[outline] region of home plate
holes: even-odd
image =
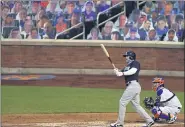
[[[58,123],[39,123],[23,124],[3,124],[3,126],[1,127],[110,127],[110,123],[101,121],[97,121],[95,122],[74,122]],[[144,123],[127,123],[123,126],[126,127],[140,127],[144,126]],[[158,123],[155,124],[151,127],[160,127],[164,126],[171,125],[171,124],[156,124]],[[174,124],[172,124],[174,126],[179,125],[185,126],[183,125],[185,124],[181,122],[177,122]]]

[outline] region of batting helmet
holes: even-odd
[[[164,87],[164,79],[160,77],[155,77],[152,82],[153,84],[152,88],[155,92],[156,91],[158,87]]]
[[[129,56],[131,60],[135,60],[136,58],[136,54],[132,51],[128,51],[122,55],[125,57]]]

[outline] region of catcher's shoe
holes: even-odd
[[[116,122],[115,123],[111,123],[110,126],[111,127],[123,127],[123,125]]]
[[[178,116],[174,116],[171,118],[170,119],[169,121],[166,121],[170,124],[172,124],[176,121],[177,117]]]
[[[152,118],[154,121],[155,122],[159,122],[163,121],[159,118],[152,117]]]

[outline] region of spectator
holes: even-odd
[[[16,1],[13,8],[12,7],[12,12],[11,13],[19,14],[18,13],[20,12],[23,7],[22,2],[18,1]]]
[[[9,14],[5,17],[7,18],[2,22],[2,26],[4,27],[7,26],[12,27],[10,26],[15,26],[15,24],[12,16],[10,15],[12,14]]]
[[[41,1],[41,3],[40,4],[43,9],[46,9],[49,3],[48,1]]]
[[[28,37],[29,35],[33,26],[33,21],[31,20],[26,20],[25,22],[23,31],[21,31],[21,35],[23,39],[29,38]]]
[[[35,20],[37,21],[41,20],[41,18],[44,14],[46,17],[46,13],[44,9],[41,9],[35,16]]]
[[[128,33],[127,37],[125,37],[125,40],[140,40],[140,38],[137,32],[137,28],[132,27],[131,29],[130,27],[129,34]]]
[[[158,13],[155,9],[152,13],[151,17],[152,19],[152,24],[156,25],[155,24],[157,23],[157,19],[159,16],[158,17]]]
[[[143,24],[139,29],[138,32],[140,36],[140,40],[146,40],[146,38],[148,35],[148,33],[151,28],[153,28],[152,24],[150,20],[146,20]]]
[[[146,13],[146,14],[150,16],[151,15],[153,10],[154,10],[154,6],[152,1],[146,1],[145,6],[144,6],[142,11]]]
[[[125,25],[127,22],[127,17],[123,14],[121,15],[120,15],[115,23],[115,27],[120,30],[119,31],[119,32],[122,38],[125,36],[124,33]]]
[[[102,39],[99,29],[97,27],[93,27],[95,28],[92,28],[89,35],[88,40],[102,40]]]
[[[173,10],[173,4],[170,2],[166,2],[165,6],[164,13],[162,13],[163,16],[164,14],[167,20],[168,26],[170,28],[171,28],[171,24],[172,24],[175,18],[175,14]]]
[[[66,9],[64,13],[65,13],[67,19],[70,20],[73,12],[75,8],[75,2],[73,1],[69,1],[71,2],[67,2]]]
[[[31,7],[32,11],[33,16],[34,16],[39,12],[41,8],[40,3],[40,1],[33,1],[31,6],[32,8]]]
[[[55,39],[56,32],[53,27],[51,23],[52,22],[47,21],[49,22],[44,23],[44,32],[43,37],[46,36],[48,36],[49,39]]]
[[[66,7],[66,1],[60,0],[59,2],[60,8],[64,14],[64,11]]]
[[[114,29],[113,27],[111,34],[111,40],[123,40],[123,37],[122,39],[119,31],[119,29],[115,28]]]
[[[129,31],[133,26],[134,23],[129,21],[125,24],[125,27],[123,33],[124,37],[123,35],[124,39],[126,37],[128,37],[129,33]]]
[[[77,25],[80,21],[80,17],[79,13],[75,12],[72,13],[72,14],[70,26],[73,27],[71,26]]]
[[[146,36],[146,40],[149,41],[159,41],[159,37],[157,35],[156,30],[152,28],[150,31],[149,29],[148,36]]]
[[[97,14],[106,10],[110,7],[110,0],[109,1],[107,0],[98,0],[96,3],[96,12]],[[105,21],[109,18],[109,14],[110,10],[108,11],[105,12],[107,13],[103,13],[99,16],[98,23],[100,24]],[[103,25],[102,25],[98,27],[100,28],[98,29],[103,30],[101,29],[105,26]]]
[[[72,38],[77,35],[81,33],[82,33],[83,28],[81,27],[83,26],[78,26],[76,27],[75,27],[67,32],[65,32],[65,33],[58,36],[57,39],[68,39]],[[78,24],[80,20],[80,17],[79,13],[77,13],[73,12],[71,19],[71,23],[70,23],[72,28],[72,26],[74,26]],[[82,36],[81,36],[76,39],[82,39]]]
[[[168,25],[164,16],[159,16],[161,17],[158,17],[157,21],[157,25],[156,29],[157,35],[160,37],[158,38],[163,38],[161,37],[165,36],[166,32],[167,34],[168,29]]]
[[[9,11],[9,7],[8,6],[4,6],[2,7],[1,18],[1,22],[6,19],[7,16]]]
[[[160,1],[156,1],[156,11],[160,14],[162,14],[164,10],[166,1],[164,0]]]
[[[120,15],[115,23],[115,26],[122,29],[124,28],[127,21],[127,17],[123,14],[121,15]]]
[[[137,28],[140,28],[147,19],[147,14],[143,12],[141,12],[141,15],[138,19],[136,24],[135,24]]]
[[[175,30],[171,29],[167,32],[167,33],[164,39],[164,41],[178,42],[178,38],[177,38]]]
[[[184,13],[185,7],[185,1],[181,0],[183,1],[179,0],[175,2],[177,3],[174,4],[174,8],[175,7],[177,11],[176,10],[176,14],[181,13],[185,14]]]
[[[179,39],[179,41],[182,41],[183,35],[183,31],[185,30],[184,27],[184,21],[183,23],[184,19],[184,15],[182,14],[178,14],[177,16],[176,14],[175,22],[176,23],[172,24],[172,30],[173,28],[176,32],[176,34]]]
[[[59,33],[67,29],[67,24],[65,23],[63,15],[61,15],[57,17],[56,30],[57,33]]]
[[[58,0],[50,0],[48,5],[47,6],[46,11],[47,15],[50,19],[55,18],[56,13],[57,14],[60,14],[62,11],[60,7],[59,2]]]
[[[3,6],[8,6],[10,10],[11,13],[12,11],[13,6],[14,7],[15,2],[13,1],[8,1],[6,2],[8,3]]]
[[[107,0],[100,0],[99,4],[98,4],[96,9],[97,13],[101,12],[109,8],[111,6],[107,4]]]
[[[87,1],[85,4],[83,10],[82,8],[82,13],[84,13],[85,17],[85,21],[92,21],[96,20],[96,16],[94,3],[91,1]]]
[[[76,4],[80,9],[81,11],[84,6],[86,2],[85,0],[78,0]]]
[[[141,14],[141,11],[138,9],[134,9],[131,14],[129,18],[129,20],[134,22],[136,24]]]
[[[21,35],[20,34],[19,28],[16,28],[12,29],[8,38],[13,39],[22,39]]]
[[[16,20],[21,20],[25,21],[27,14],[27,9],[26,8],[22,8],[18,13],[16,17]]]
[[[171,13],[175,14],[175,12],[173,10],[173,5],[171,1],[167,1],[166,3],[165,1],[164,8],[161,10],[160,14],[163,15],[167,16],[173,14]]]
[[[112,21],[109,21],[105,24],[104,29],[105,30],[103,35],[103,37],[102,35],[103,40],[111,40],[111,34],[113,26],[114,25]]]
[[[43,28],[45,23],[49,21],[49,18],[45,15],[43,15],[40,20],[39,20],[37,24],[37,28],[41,28],[42,29]]]
[[[41,39],[40,35],[38,33],[38,29],[34,27],[35,28],[32,28],[30,33],[28,37],[28,39]]]

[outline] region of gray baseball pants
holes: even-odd
[[[140,105],[140,96],[141,88],[140,84],[136,81],[131,81],[131,82],[127,87],[122,96],[119,102],[119,114],[117,122],[123,125],[124,125],[124,121],[126,109],[127,104],[128,104],[130,101],[133,107],[146,122],[147,123],[152,122],[150,121],[154,121],[153,120],[149,115]]]

